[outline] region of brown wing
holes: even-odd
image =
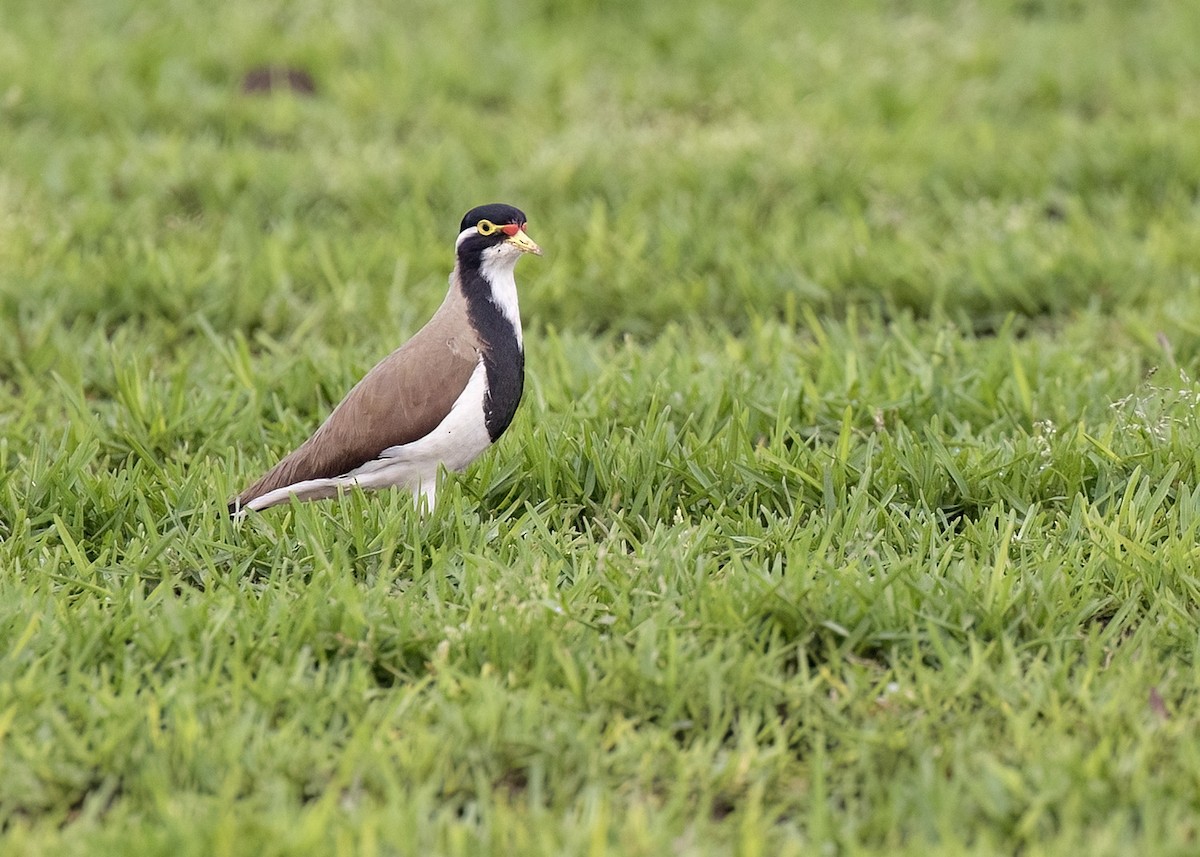
[[[236,503],[243,506],[265,493],[302,481],[342,475],[378,457],[384,449],[418,440],[433,430],[458,398],[479,362],[479,343],[467,321],[466,303],[455,285],[437,313],[412,339],[378,364],[353,388],[314,434],[303,444],[238,496]]]

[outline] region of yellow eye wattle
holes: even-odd
[[[486,220],[480,220],[477,226],[478,235],[489,236],[498,231],[498,227],[490,221]]]

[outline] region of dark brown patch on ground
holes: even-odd
[[[242,94],[267,94],[278,91],[289,91],[298,95],[309,96],[316,94],[316,86],[313,77],[305,70],[291,67],[271,66],[261,66],[249,70],[244,76],[241,83]]]

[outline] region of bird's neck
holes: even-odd
[[[456,279],[466,301],[468,317],[480,340],[488,391],[484,405],[486,427],[492,440],[496,440],[512,420],[523,392],[524,368],[523,340],[512,265],[485,265],[478,267],[460,265],[456,270]]]
[[[487,299],[498,309],[503,318],[509,322],[519,345],[523,344],[523,339],[516,284],[514,275],[515,259],[502,258],[494,260],[488,260],[476,265],[459,263],[459,273],[465,294],[469,302],[479,297]]]

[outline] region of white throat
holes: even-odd
[[[519,250],[509,244],[501,244],[483,251],[480,272],[491,288],[491,298],[504,316],[512,325],[519,345],[523,347],[522,331],[517,292],[514,274],[515,265],[522,254]]]

